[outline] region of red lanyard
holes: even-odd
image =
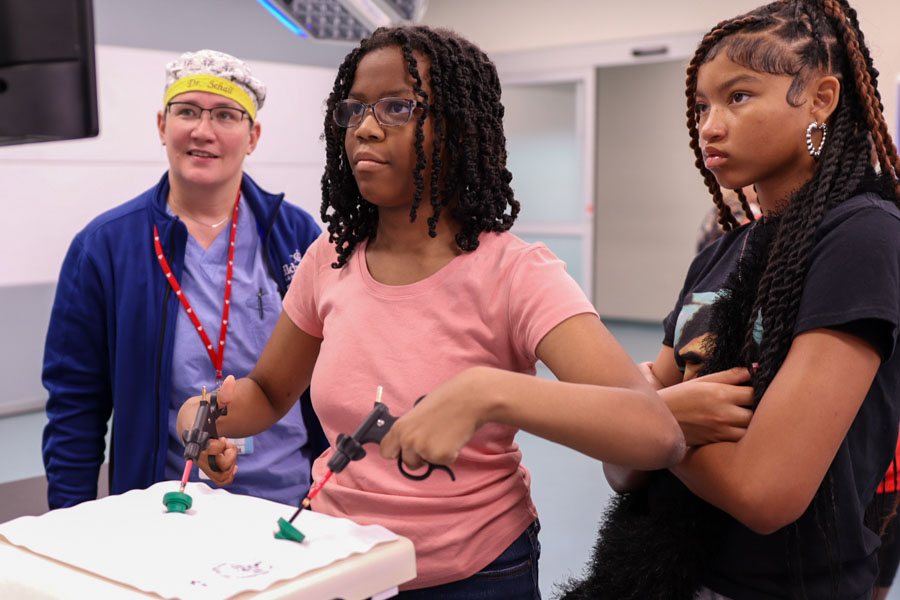
[[[177,281],[164,255],[155,223],[153,228],[155,249],[159,263],[168,281],[192,322],[206,347],[216,373],[216,384],[220,386],[223,379],[222,370],[231,294],[234,251],[240,192],[239,190],[235,203],[231,227],[223,311],[217,352]]]

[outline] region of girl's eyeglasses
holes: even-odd
[[[390,127],[403,125],[409,122],[416,107],[425,108],[425,104],[412,99],[388,97],[380,99],[373,103],[368,104],[352,99],[346,99],[338,102],[333,112],[333,120],[341,128],[353,128],[359,126],[362,122],[368,109],[372,109],[374,117],[380,125]]]

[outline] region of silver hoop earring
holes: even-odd
[[[823,122],[821,125],[816,122],[812,122],[808,127],[806,131],[806,141],[809,154],[815,159],[818,159],[824,146],[827,135],[827,125]],[[812,132],[816,129],[820,129],[822,133],[822,138],[817,148],[814,146],[812,140]]]

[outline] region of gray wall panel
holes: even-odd
[[[0,388],[0,416],[43,409],[42,401],[46,399],[46,393],[41,384],[40,377],[44,344],[56,283],[0,287],[0,333],[0,379],[5,383]]]

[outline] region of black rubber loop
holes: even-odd
[[[435,469],[443,470],[447,472],[453,482],[455,479],[455,475],[449,467],[444,465],[437,465],[427,462],[428,467],[425,473],[421,474],[414,474],[404,469],[402,460],[402,456],[398,456],[398,468],[403,475],[409,479],[416,481],[421,481],[427,479]]]

